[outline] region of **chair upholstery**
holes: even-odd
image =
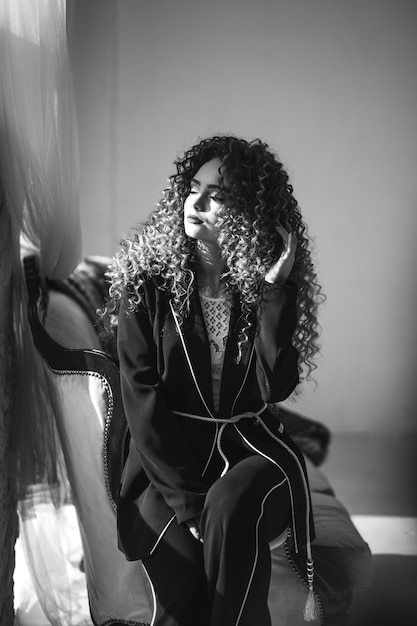
[[[114,358],[102,351],[90,348],[90,343],[97,347],[97,340],[91,337],[91,323],[82,311],[78,311],[69,294],[50,294],[48,314],[46,320],[47,333],[39,318],[40,285],[33,270],[29,273],[29,319],[36,348],[48,366],[49,376],[58,398],[57,423],[75,507],[77,511],[83,548],[86,579],[92,618],[95,625],[150,624],[152,612],[151,592],[139,562],[127,562],[117,547],[115,504],[112,495],[117,487],[112,478],[120,473],[120,468],[109,468],[108,461],[112,446],[123,446],[124,418],[120,392],[118,367]],[[312,502],[317,535],[312,547],[316,565],[316,603],[322,625],[339,626],[345,623],[352,592],[366,587],[370,582],[371,558],[369,548],[355,528],[345,508],[337,499],[328,480],[310,459],[306,459],[312,494]],[[272,572],[269,601],[273,626],[304,626],[305,622],[302,613],[308,589],[297,571],[297,563],[290,552],[290,542],[286,543],[272,550]],[[89,342],[82,348],[83,341]]]
[[[49,318],[55,320],[50,329],[65,342],[66,348],[59,344],[48,334],[40,321],[39,310],[40,284],[36,285],[36,271],[33,267],[25,272],[32,284],[28,285],[29,295],[29,320],[35,346],[48,367],[49,379],[55,394],[56,420],[74,505],[77,512],[84,556],[84,566],[92,621],[98,626],[126,624],[141,625],[149,623],[151,618],[151,595],[146,577],[139,563],[127,562],[124,556],[118,549],[117,540],[115,507],[107,480],[105,447],[110,421],[123,413],[119,385],[119,372],[114,360],[100,350],[72,348],[71,344],[79,345],[83,337],[81,322],[84,326],[86,340],[90,340],[91,326],[86,321],[82,311],[74,315],[74,304],[68,296],[49,298]],[[55,323],[60,316],[61,326]],[[52,310],[53,305],[58,305],[57,310]]]

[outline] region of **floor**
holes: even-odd
[[[349,626],[416,626],[417,620],[417,434],[404,436],[364,434],[359,436],[345,435],[334,435],[328,457],[322,467],[331,482],[338,497],[345,504],[362,536],[369,544],[373,555],[374,571],[371,589],[355,595],[350,616]]]

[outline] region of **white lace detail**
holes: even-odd
[[[212,379],[214,406],[217,413],[219,407],[220,385],[225,351],[229,328],[231,305],[231,299],[225,296],[210,297],[200,292],[200,298],[209,342],[211,358]]]

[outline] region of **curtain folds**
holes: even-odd
[[[0,185],[12,226],[11,244],[13,259],[13,298],[9,305],[13,310],[16,398],[13,414],[12,454],[15,464],[16,490],[21,518],[21,542],[26,544],[29,570],[33,573],[43,562],[45,571],[50,571],[51,559],[49,555],[58,550],[60,508],[68,499],[68,484],[56,427],[53,402],[44,367],[34,347],[27,319],[27,296],[21,258],[26,251],[35,251],[39,258],[41,277],[66,279],[82,257],[82,250],[79,208],[79,167],[78,140],[73,91],[66,37],[66,0],[0,0]],[[56,596],[48,608],[49,614],[57,625],[72,624],[72,620],[60,616],[73,613],[73,606]],[[63,559],[55,559],[60,576],[66,581],[65,588],[69,589],[69,580]],[[40,514],[48,510],[51,533],[41,532]],[[48,581],[37,580],[39,594],[47,590]],[[36,563],[31,558],[36,553]]]
[[[17,392],[13,426],[18,496],[24,494],[27,487],[41,480],[51,484],[57,479],[56,439],[52,410],[45,411],[45,373],[33,345],[27,322],[27,296],[21,261],[21,242],[23,251],[37,251],[42,277],[67,278],[81,258],[82,250],[78,199],[79,161],[76,117],[66,35],[66,0],[0,0],[0,180],[12,224],[13,270],[13,311],[17,368],[16,377]]]
[[[81,257],[81,238],[78,203],[79,158],[76,119],[66,36],[66,0],[0,0],[0,78],[1,174],[12,218],[31,243],[39,250],[42,274],[54,278],[67,278]]]

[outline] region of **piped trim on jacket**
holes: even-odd
[[[272,433],[260,417],[261,413],[267,408],[267,403],[257,412],[249,412],[233,415],[234,408],[246,383],[256,345],[253,344],[243,380],[232,405],[231,417],[227,418],[216,418],[210,410],[205,400],[198,383],[179,322],[171,301],[169,302],[175,323],[193,380],[199,395],[208,414],[208,417],[177,411],[171,411],[177,415],[203,421],[212,421],[221,425],[217,437],[217,449],[225,464],[221,476],[225,475],[229,468],[229,462],[221,447],[221,435],[228,424],[234,424],[238,433],[250,448],[279,467],[283,471],[288,483],[291,502],[294,544],[295,550],[299,553],[299,539],[296,525],[294,500],[290,481],[288,475],[278,463],[256,447],[239,431],[236,424],[241,420],[247,418],[254,418],[260,423],[269,436],[282,446],[295,460],[299,470],[303,484],[305,496],[306,526],[306,550],[307,554],[306,571],[309,591],[304,612],[304,616],[307,622],[314,619],[313,610],[311,604],[314,600],[314,562],[312,557],[310,527],[309,523],[311,511],[308,485],[303,468],[296,454],[280,439]],[[208,463],[204,466],[206,471],[214,450],[213,446]]]
[[[176,517],[174,514],[165,526],[158,537],[154,545],[150,551],[150,555],[152,555],[163,537],[163,536],[175,518]]]

